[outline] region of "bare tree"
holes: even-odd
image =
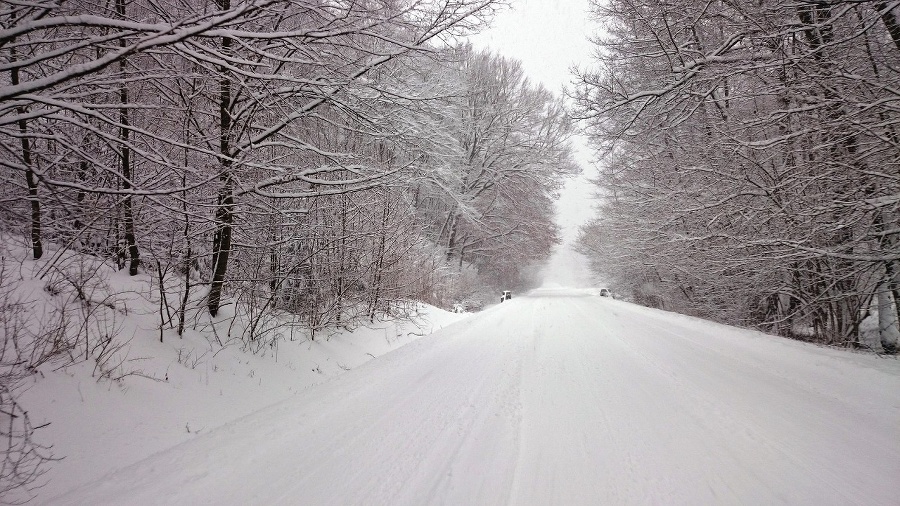
[[[896,71],[900,54],[889,36],[892,11],[868,3],[732,4],[594,3],[595,12],[609,23],[610,36],[598,40],[598,70],[579,74],[578,115],[587,120],[594,143],[610,157],[598,183],[607,202],[598,221],[585,231],[583,245],[606,260],[607,270],[641,301],[738,323],[758,325],[790,335],[833,343],[857,343],[859,322],[876,292],[877,278],[891,279],[899,256],[890,245],[896,240],[898,213]]]
[[[461,76],[456,97],[448,101],[443,128],[452,134],[453,154],[444,158],[447,168],[441,179],[431,182],[443,192],[421,203],[423,218],[429,222],[436,241],[447,249],[447,259],[458,264],[473,263],[492,283],[514,287],[521,286],[520,272],[523,268],[548,256],[557,239],[557,232],[552,222],[552,199],[563,178],[577,172],[569,143],[572,127],[560,100],[543,88],[528,81],[519,63],[485,51],[479,52],[468,46],[459,46],[451,59],[452,70]]]

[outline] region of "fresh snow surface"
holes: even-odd
[[[109,453],[108,474],[56,497],[39,500],[50,504],[221,505],[276,504],[333,505],[446,505],[717,504],[896,505],[900,500],[900,365],[895,359],[823,348],[598,297],[591,289],[543,288],[487,309],[253,413],[200,434],[136,462],[118,461],[109,446],[124,442],[120,434],[108,443],[94,437],[85,452]],[[183,400],[153,399],[137,381],[129,380],[129,391],[116,395],[154,403],[153,412],[184,410]],[[97,404],[104,416],[122,417],[112,400]],[[146,428],[131,419],[119,429],[139,436]],[[84,400],[101,397],[93,391]]]
[[[266,346],[255,354],[243,349],[241,340],[237,338],[246,322],[234,317],[234,307],[230,300],[213,323],[205,310],[192,311],[183,338],[167,327],[160,344],[159,290],[156,280],[144,274],[132,277],[91,256],[56,250],[51,246],[45,258],[56,259],[54,272],[84,279],[85,293],[92,301],[91,343],[95,343],[99,334],[115,334],[118,348],[109,356],[110,376],[119,380],[106,379],[94,359],[66,366],[58,362],[44,364],[21,387],[18,399],[36,427],[35,441],[52,447],[52,454],[58,458],[36,482],[34,504],[54,504],[63,500],[53,498],[160,452],[209,433],[233,421],[294,396],[294,394],[467,317],[420,303],[410,303],[406,309],[415,316],[411,320],[380,321],[349,331],[320,332],[312,342],[305,331],[291,337],[288,329],[278,329],[284,336],[275,347]],[[54,323],[51,308],[67,307],[67,311],[81,311],[85,306],[78,302],[70,286],[55,273],[39,281],[37,273],[48,260],[30,261],[20,238],[2,235],[0,241],[0,271],[3,275],[0,291],[23,303],[34,326]],[[173,276],[167,282],[170,302],[182,299],[178,290],[183,281]],[[21,490],[0,497],[0,504],[14,503],[29,496]],[[127,497],[118,504],[141,504]]]
[[[130,340],[125,371],[137,373],[117,382],[97,379],[92,363],[83,363],[61,369],[46,365],[20,398],[36,424],[51,423],[38,431],[39,442],[52,445],[54,455],[63,459],[51,464],[38,489],[35,504],[56,504],[51,498],[153,454],[205,434],[234,420],[291,397],[296,393],[355,367],[468,315],[461,315],[422,305],[420,317],[409,323],[382,322],[370,327],[309,340],[280,343],[278,350],[268,350],[260,356],[244,351],[235,343],[222,348],[191,332],[182,339],[167,334],[165,344],[158,343],[158,330],[152,329],[156,322],[146,321]],[[126,500],[123,504],[141,504]]]

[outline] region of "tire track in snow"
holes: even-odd
[[[866,369],[866,361],[857,357],[835,358],[827,368],[813,362],[824,354],[774,343],[737,329],[716,341],[723,327],[656,312],[645,318],[641,308],[562,289],[514,299],[301,393],[296,398],[244,418],[119,471],[53,502],[57,504],[290,504],[342,505],[503,504],[896,504],[900,466],[900,422],[897,412],[898,376]],[[805,387],[813,382],[840,395],[823,396]],[[865,376],[872,384],[854,381],[853,373]],[[873,401],[850,402],[858,396],[872,396]],[[779,370],[766,371],[766,356]],[[868,426],[846,427],[848,419]],[[860,429],[872,435],[853,438]]]
[[[715,442],[707,458],[719,466],[708,466],[729,489],[734,489],[735,475],[752,476],[752,490],[742,489],[735,498],[757,497],[765,503],[866,504],[890,504],[889,496],[878,473],[869,473],[871,455],[880,455],[883,465],[897,469],[900,455],[885,446],[885,439],[873,445],[874,438],[860,437],[847,422],[861,416],[859,407],[835,402],[834,396],[821,396],[784,376],[763,368],[740,354],[740,349],[717,337],[716,330],[747,333],[736,329],[706,325],[700,335],[680,317],[669,320],[662,326],[657,318],[639,319],[633,317],[617,323],[617,341],[632,355],[645,376],[655,374],[671,382],[681,410],[675,415],[690,420],[703,429],[702,437]],[[595,312],[584,313],[599,323],[610,324],[610,319]],[[878,432],[882,437],[892,432],[882,417]],[[763,340],[756,343],[763,354],[773,343]],[[605,311],[613,311],[612,306],[620,303],[609,301]],[[846,466],[861,455],[862,461]]]

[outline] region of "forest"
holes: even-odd
[[[604,28],[595,39],[596,67],[580,71],[573,94],[592,146],[606,157],[595,182],[602,201],[597,217],[583,229],[580,245],[614,288],[640,303],[824,344],[897,351],[900,282],[900,2],[808,0],[743,2],[717,1],[592,0],[592,11]],[[878,338],[865,341],[861,327],[868,316],[877,321]]]
[[[612,291],[635,303],[826,345],[897,354],[900,317],[900,0],[589,0],[596,24],[594,60],[575,70],[565,98],[528,79],[521,63],[468,43],[508,2],[497,0],[6,0],[0,6],[0,362],[0,494],[31,484],[50,455],[32,436],[37,429],[16,397],[45,364],[92,363],[98,379],[121,380],[116,357],[129,336],[119,336],[117,321],[139,306],[152,308],[154,344],[200,327],[214,333],[209,345],[261,354],[300,333],[312,342],[333,332],[411,315],[420,301],[447,309],[479,310],[505,290],[525,291],[539,282],[535,274],[561,241],[553,206],[566,179],[579,174],[572,138],[584,134],[598,162],[593,184],[599,201],[594,218],[582,228],[577,246]],[[111,277],[143,280],[149,287],[111,297]]]
[[[131,276],[146,275],[157,285],[160,341],[167,331],[180,335],[200,318],[239,318],[247,322],[236,337],[249,352],[264,350],[299,329],[313,339],[332,328],[349,329],[375,320],[405,316],[414,301],[476,309],[504,289],[521,290],[534,284],[534,270],[559,242],[552,203],[564,179],[578,172],[568,141],[575,130],[561,98],[525,77],[520,63],[467,44],[466,36],[483,28],[501,3],[491,0],[204,0],[10,1],[0,7],[0,240],[4,244],[0,288],[4,342],[0,349],[0,404],[10,451],[4,453],[2,491],[30,481],[37,448],[29,438],[33,430],[14,393],[23,380],[51,359],[107,361],[115,337],[95,330],[124,309],[100,296],[98,265],[112,265]],[[29,312],[34,301],[15,291],[25,278],[40,285],[45,297],[76,294],[39,318]],[[14,261],[11,245],[20,243],[40,268],[30,279]]]
[[[458,42],[457,35],[476,29],[493,5],[486,1],[334,3],[282,1],[164,4],[121,1],[106,6],[89,3],[10,3],[2,14],[3,85],[0,95],[3,230],[27,237],[34,259],[42,258],[47,243],[109,259],[134,276],[141,269],[163,278],[173,273],[183,278],[181,315],[193,290],[202,290],[209,313],[215,316],[228,296],[259,311],[289,311],[311,329],[348,324],[391,311],[391,303],[410,298],[445,306],[454,301],[492,299],[497,288],[520,288],[532,281],[526,268],[546,258],[558,240],[551,205],[563,177],[576,173],[568,142],[573,128],[560,99],[526,79],[519,63]]]

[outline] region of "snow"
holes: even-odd
[[[94,359],[66,366],[59,361],[42,365],[23,387],[19,399],[35,426],[49,424],[35,432],[38,443],[52,446],[52,454],[61,460],[53,462],[37,484],[35,505],[56,503],[52,498],[167,449],[199,437],[240,418],[284,400],[305,389],[351,369],[432,332],[467,317],[423,304],[414,304],[417,315],[412,321],[383,321],[350,331],[321,333],[312,341],[304,333],[254,354],[242,349],[241,340],[228,337],[231,305],[215,326],[225,346],[219,346],[207,318],[195,314],[182,338],[167,329],[162,344],[159,340],[158,283],[143,274],[133,278],[90,256],[60,251],[50,245],[48,255],[55,263],[54,273],[64,272],[70,279],[81,278],[96,318],[92,325],[92,344],[99,334],[113,332],[121,347],[110,354],[109,366],[121,362],[106,378]],[[36,274],[48,261],[30,261],[19,237],[2,236],[0,242],[5,286],[12,286],[11,296],[26,303],[35,327],[45,320],[51,324],[52,309],[65,305],[68,311],[82,311],[69,284],[55,273],[39,281]],[[3,504],[23,498],[18,494],[0,498]],[[240,320],[231,331],[241,330]]]
[[[97,381],[87,364],[55,371],[46,367],[23,398],[30,409],[53,423],[41,432],[66,459],[55,465],[35,504],[219,504],[519,504],[841,504],[894,505],[900,493],[900,365],[896,359],[815,346],[600,297],[582,276],[583,259],[562,249],[545,272],[550,279],[543,287],[470,316],[423,307],[431,322],[418,330],[388,324],[320,340],[282,343],[277,352],[254,356],[233,345],[220,350],[199,333],[159,343],[155,320],[134,310],[122,324],[135,332],[130,356],[154,357],[136,362],[147,377],[129,376],[119,382]]]
[[[49,498],[162,450],[190,440],[236,419],[288,398],[297,392],[418,338],[417,333],[397,335],[394,324],[383,324],[374,329],[359,329],[351,334],[336,335],[328,340],[281,343],[277,362],[273,355],[255,356],[233,346],[218,350],[204,338],[189,337],[174,344],[160,344],[149,331],[132,339],[129,356],[149,358],[137,361],[131,366],[142,374],[129,376],[121,383],[99,381],[91,376],[93,365],[85,363],[58,371],[48,368],[22,398],[37,422],[50,421],[51,425],[40,431],[41,440],[52,443],[54,454],[66,457],[51,467],[48,482],[40,491],[39,498]],[[429,327],[419,330],[412,326],[409,331],[428,332]]]

